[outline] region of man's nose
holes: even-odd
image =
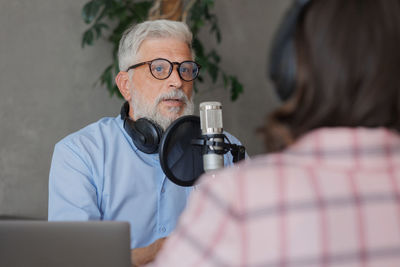
[[[173,66],[173,69],[169,78],[168,77],[169,84],[170,82],[169,86],[179,88],[182,86],[182,80],[179,74],[178,70],[178,66]]]

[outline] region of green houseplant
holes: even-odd
[[[196,61],[202,65],[202,73],[198,78],[201,83],[204,79],[202,75],[206,74],[210,76],[213,83],[216,83],[220,75],[223,80],[225,88],[229,88],[232,101],[235,101],[243,91],[243,87],[236,76],[228,74],[222,70],[219,65],[221,59],[215,49],[206,50],[198,36],[201,28],[207,25],[210,25],[210,32],[216,39],[219,44],[221,40],[221,34],[217,22],[217,17],[210,12],[214,5],[214,0],[144,0],[140,1],[134,0],[91,0],[85,4],[82,10],[82,15],[84,22],[90,26],[83,34],[81,43],[82,47],[94,45],[94,41],[104,36],[111,43],[113,48],[112,52],[113,60],[104,70],[99,79],[101,84],[105,85],[111,96],[115,94],[121,98],[119,91],[114,82],[114,77],[119,72],[117,54],[119,41],[124,30],[133,23],[137,23],[149,19],[169,19],[186,21],[193,33],[193,47],[196,53]]]

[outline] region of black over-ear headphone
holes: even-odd
[[[293,94],[296,84],[296,56],[294,44],[294,35],[299,17],[303,14],[306,7],[309,4],[310,0],[295,0],[292,6],[288,11],[277,31],[270,51],[269,74],[270,78],[275,84],[275,88],[278,95],[281,100],[284,101],[288,100]]]
[[[135,121],[132,120],[129,116],[129,103],[125,102],[121,109],[121,118],[124,124],[124,128],[131,138],[136,147],[141,151],[148,154],[158,153],[159,144],[163,134],[162,128],[154,122],[150,120],[145,118],[141,118]]]

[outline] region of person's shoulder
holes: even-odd
[[[243,160],[234,165],[227,168],[224,168],[217,171],[205,173],[199,180],[195,187],[198,188],[198,192],[212,199],[212,201],[217,201],[220,206],[225,207],[230,207],[232,211],[236,211],[236,207],[237,201],[242,194],[242,190],[246,191],[245,195],[252,194],[254,189],[268,187],[269,181],[268,177],[274,176],[273,168],[270,168],[271,161],[269,155],[255,156],[254,159]]]
[[[101,143],[98,141],[105,139],[106,137],[119,130],[118,121],[119,117],[104,117],[99,120],[84,127],[77,131],[70,134],[63,138],[58,142],[57,142],[56,146],[74,146],[96,144]]]

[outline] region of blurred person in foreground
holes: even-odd
[[[155,20],[133,25],[125,31],[120,41],[118,57],[120,71],[114,80],[126,102],[122,105],[120,116],[104,118],[64,138],[56,144],[52,160],[49,181],[49,198],[48,219],[52,221],[112,220],[130,222],[132,262],[136,266],[151,260],[162,245],[165,239],[175,227],[179,216],[186,205],[187,199],[193,187],[181,187],[168,180],[161,167],[158,152],[159,143],[163,133],[169,125],[181,116],[193,114],[193,84],[200,71],[200,65],[194,62],[194,53],[192,49],[192,35],[186,23],[166,20]],[[224,162],[227,166],[232,164],[232,155],[226,153]],[[225,132],[234,143],[239,144],[238,140]]]
[[[216,179],[206,174],[202,179],[203,184],[192,196],[176,230],[167,241],[153,264],[157,266],[373,266],[400,267],[400,78],[400,0],[312,0],[308,1],[297,1],[280,29],[290,34],[279,33],[271,54],[274,58],[286,44],[283,40],[292,34],[294,67],[287,66],[284,71],[292,68],[295,80],[291,94],[287,94],[285,86],[292,83],[273,74],[279,94],[287,97],[283,104],[268,117],[264,131],[267,147],[274,152],[241,164],[239,169],[229,169],[216,173]],[[289,27],[294,24],[292,33]]]

